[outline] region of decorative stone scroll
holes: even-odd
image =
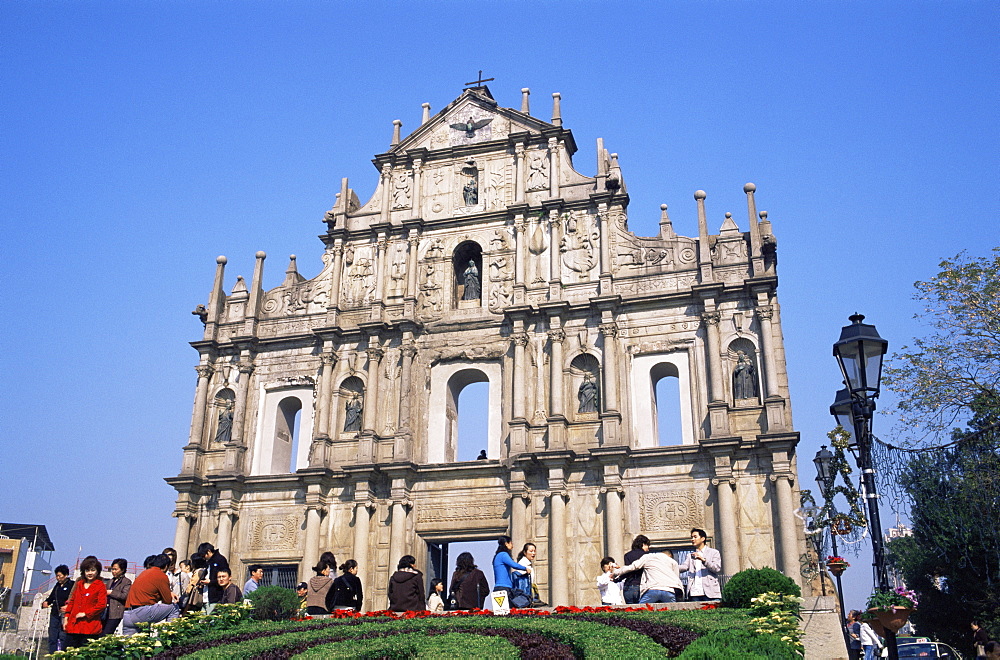
[[[440,523],[491,520],[502,519],[506,511],[506,500],[482,503],[475,503],[463,500],[452,505],[421,505],[416,507],[417,523]]]
[[[695,491],[668,491],[660,493],[642,494],[640,497],[641,529],[649,531],[680,531],[685,532],[695,527],[702,527],[704,523],[704,507]]]
[[[250,547],[251,551],[271,552],[276,551],[290,551],[298,549],[298,537],[299,517],[294,514],[263,516],[254,517],[250,522]]]

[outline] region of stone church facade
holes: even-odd
[[[224,292],[225,257],[220,257],[208,302],[199,309],[205,336],[192,344],[200,356],[191,431],[180,474],[166,480],[177,490],[175,546],[183,556],[208,540],[228,556],[238,578],[249,563],[261,563],[307,579],[322,550],[358,560],[369,609],[385,608],[387,579],[401,555],[413,554],[423,570],[449,579],[448,542],[495,539],[500,533],[538,544],[535,577],[543,599],[553,604],[593,604],[600,557],[609,554],[620,561],[634,534],[647,534],[656,546],[687,547],[690,528],[703,527],[722,555],[726,575],[747,567],[773,566],[799,581],[805,542],[797,508],[795,447],[777,295],[775,239],[765,213],[756,213],[754,184],[745,185],[749,221],[745,232],[728,212],[717,234],[710,233],[703,191],[695,192],[700,235],[678,236],[663,205],[658,236],[638,237],[628,229],[628,191],[616,157],[598,140],[595,176],[576,171],[574,135],[562,125],[557,94],[550,122],[531,115],[525,89],[520,110],[500,107],[486,87],[472,87],[433,117],[425,103],[422,125],[403,139],[397,121],[390,149],[373,160],[381,176],[373,197],[363,204],[345,179],[325,220],[323,270],[311,280],[299,275],[293,255],[281,286],[262,289],[265,254],[258,251],[252,279]],[[487,383],[486,460],[457,461],[458,395],[470,383]],[[658,429],[657,382],[676,378],[679,414],[672,429]]]

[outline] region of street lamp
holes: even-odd
[[[821,494],[825,501],[828,497],[828,492],[832,489],[834,477],[833,468],[834,455],[824,444],[813,460],[817,470],[816,480]],[[837,586],[838,599],[842,616],[846,616],[841,575],[843,570],[833,571]],[[839,556],[836,540],[837,530],[831,526],[830,530],[832,551],[834,556]],[[842,624],[841,629],[844,636],[845,644],[849,649],[849,639],[846,628]]]
[[[879,395],[883,359],[889,343],[880,336],[873,325],[863,323],[864,315],[855,314],[849,317],[851,324],[842,328],[840,338],[833,346],[833,355],[837,359],[846,389],[838,392],[837,399],[831,407],[831,412],[837,419],[838,423],[851,433],[858,449],[858,463],[867,504],[874,559],[873,564],[877,589],[886,591],[890,588],[883,542],[873,464],[871,424],[876,405],[875,400]],[[890,660],[898,660],[898,653],[895,633],[886,627],[885,634]]]

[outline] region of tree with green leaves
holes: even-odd
[[[923,305],[923,311],[915,317],[929,325],[932,331],[928,336],[914,339],[912,346],[904,346],[887,364],[883,380],[887,388],[895,393],[899,399],[895,411],[900,422],[896,440],[913,442],[920,437],[947,435],[954,426],[970,418],[974,400],[983,408],[1000,408],[1000,248],[994,248],[990,257],[973,258],[964,253],[940,263],[940,273],[929,280],[916,282],[916,300]]]
[[[895,444],[908,446],[909,457],[897,477],[909,500],[913,536],[896,539],[888,545],[889,557],[910,588],[920,593],[920,607],[911,617],[920,634],[934,636],[966,651],[971,651],[970,621],[979,618],[994,637],[1000,637],[1000,247],[989,257],[973,258],[964,253],[941,263],[941,271],[928,281],[916,283],[916,299],[924,305],[917,318],[930,325],[931,333],[900,350],[886,367],[885,385],[899,397],[894,410],[901,423],[893,437]],[[931,448],[931,437],[941,446]]]

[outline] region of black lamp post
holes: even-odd
[[[890,590],[878,502],[871,454],[872,442],[871,424],[876,405],[875,399],[879,396],[883,358],[887,350],[888,342],[880,336],[873,325],[863,323],[864,315],[856,314],[849,317],[851,324],[842,328],[840,338],[833,346],[833,353],[840,367],[847,390],[839,391],[831,412],[839,422],[853,436],[858,452],[858,464],[861,471],[868,511],[874,558],[873,562],[875,582],[879,590]],[[885,637],[889,660],[899,660],[895,633],[886,627]]]
[[[823,445],[813,460],[817,470],[816,480],[821,494],[825,501],[828,492],[833,486],[834,474],[832,465],[834,454]],[[842,571],[835,571],[834,576],[836,581],[838,600],[842,616],[846,619],[847,612],[845,608],[841,575]],[[834,556],[839,556],[836,540],[837,530],[832,527],[830,528],[832,551]],[[841,628],[847,648],[849,649],[849,639],[846,628],[843,624]]]

